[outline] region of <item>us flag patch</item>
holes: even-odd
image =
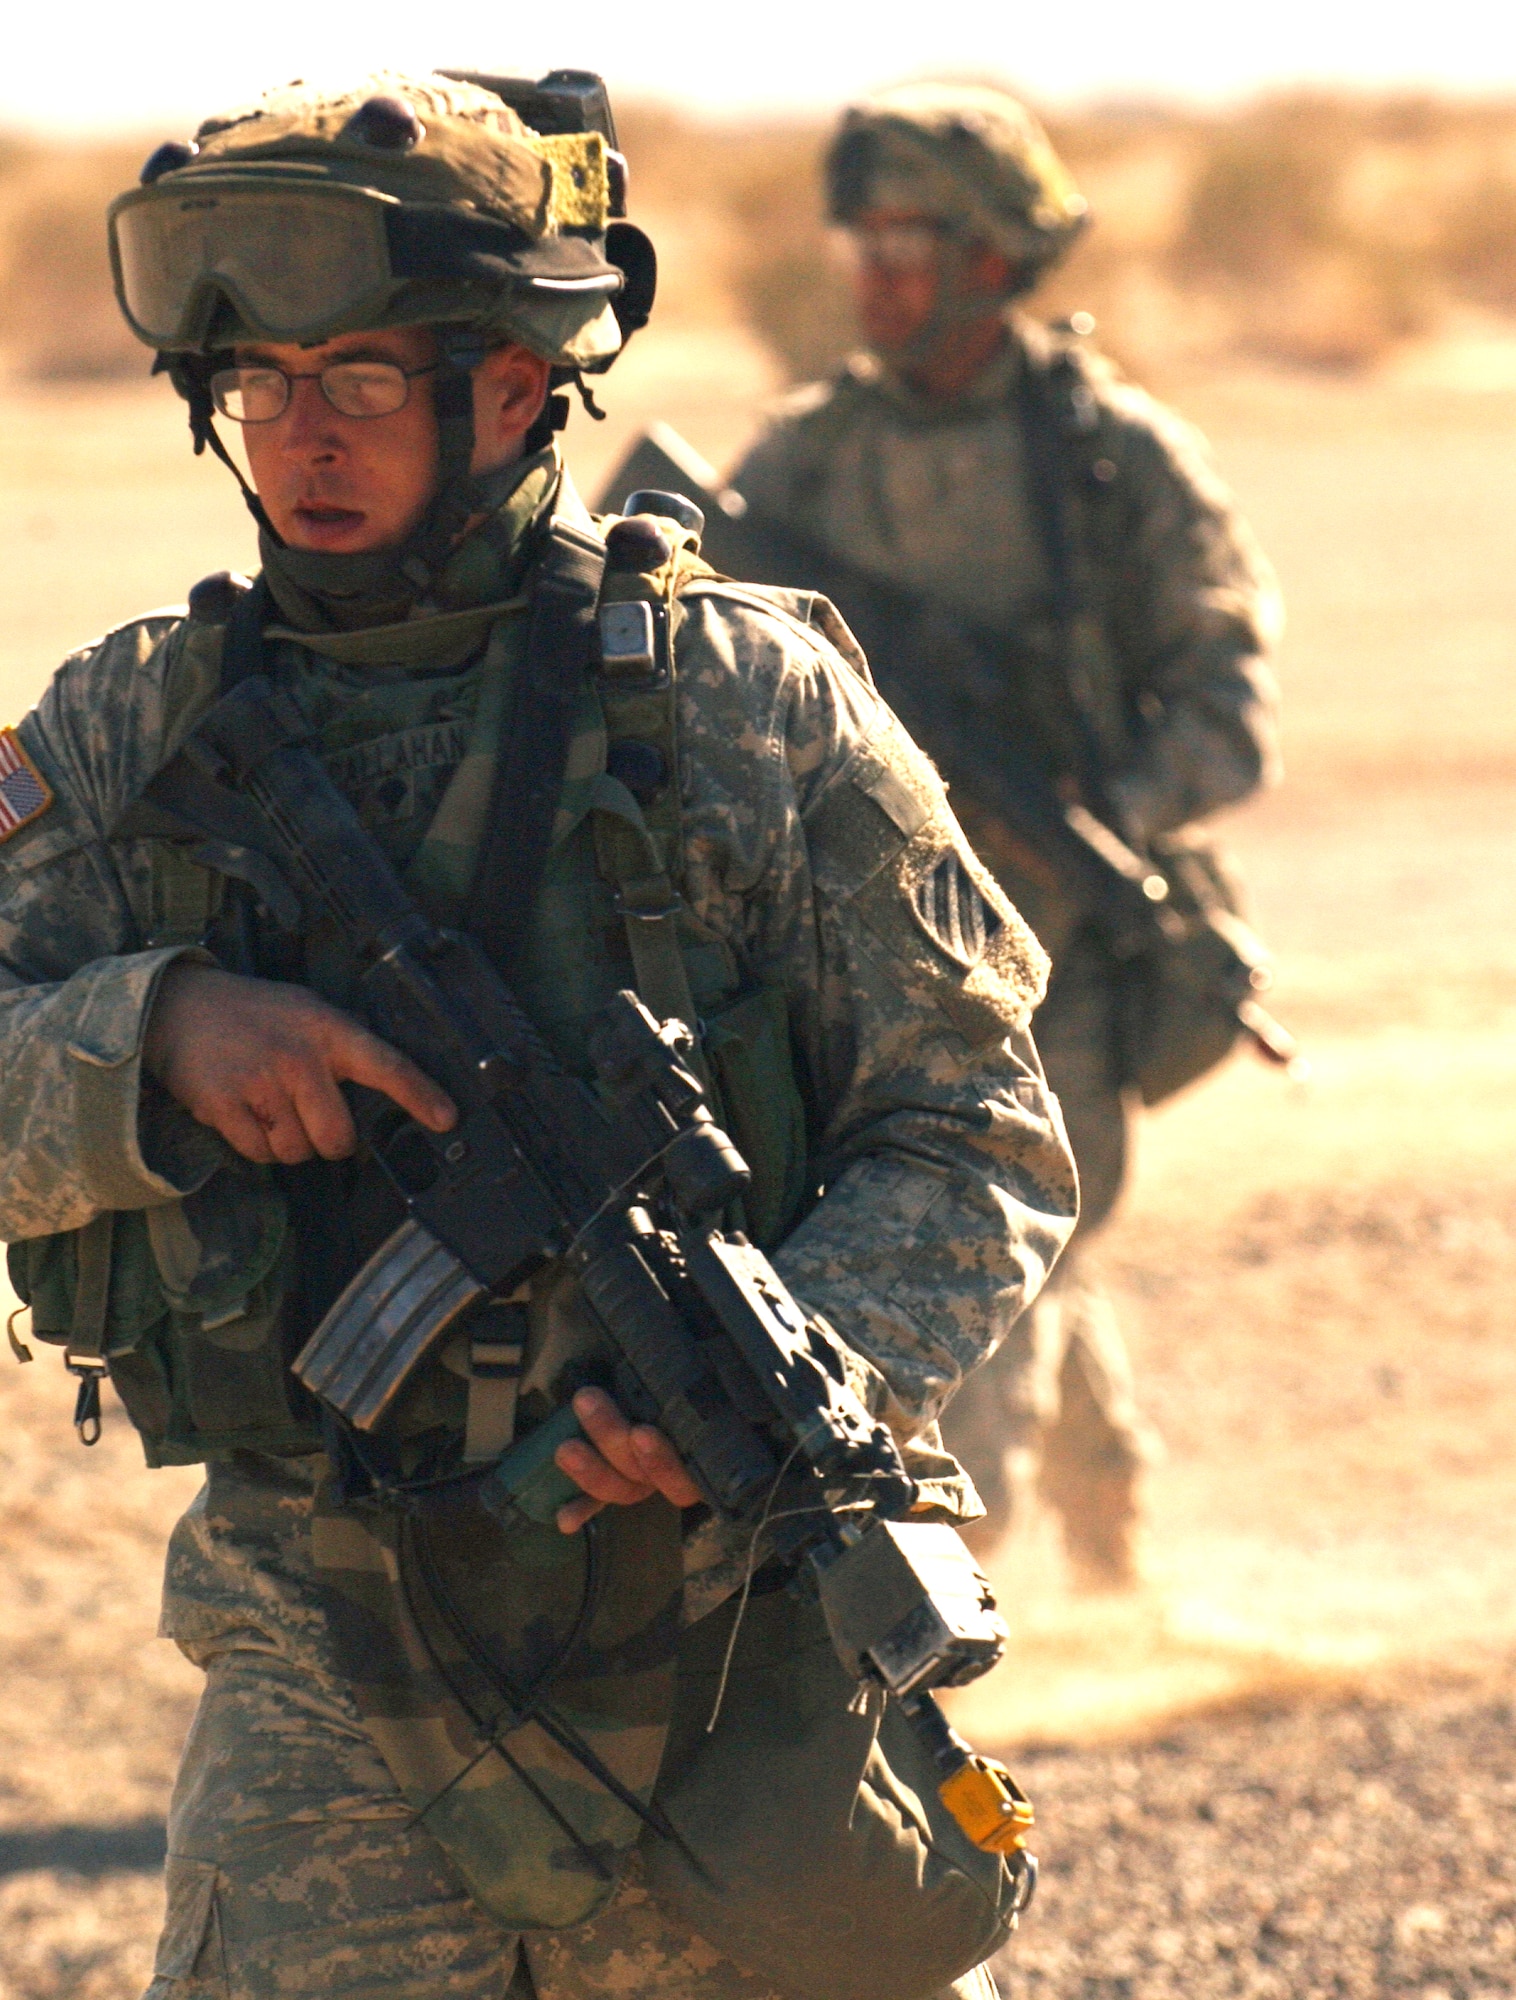
[[[52,791],[22,747],[14,727],[0,728],[0,844],[48,810],[53,801]]]

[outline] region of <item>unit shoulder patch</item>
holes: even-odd
[[[916,884],[911,899],[913,912],[922,929],[945,954],[967,970],[975,968],[1002,927],[1002,918],[981,892],[956,848],[950,848]]]
[[[54,802],[53,792],[22,746],[14,726],[0,727],[0,844],[40,817]]]

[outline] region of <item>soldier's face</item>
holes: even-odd
[[[935,311],[942,285],[942,231],[930,217],[907,211],[880,209],[863,214],[849,233],[853,256],[853,288],[861,328],[868,343],[884,355],[910,346],[923,332]]]
[[[290,377],[288,405],[269,421],[245,423],[242,428],[253,482],[275,529],[291,548],[331,554],[370,553],[400,544],[417,524],[437,485],[438,437],[429,372],[437,357],[434,336],[423,327],[403,327],[343,335],[314,347],[277,343],[249,344],[235,350],[239,368],[272,367]],[[403,406],[381,415],[350,415],[332,404],[319,378],[322,370],[338,362],[390,364],[410,375]]]
[[[986,316],[998,315],[1010,268],[1007,259],[985,246],[965,245],[947,231],[938,218],[913,210],[877,208],[860,215],[848,233],[853,251],[854,296],[861,327],[868,344],[887,357],[913,349],[928,330],[945,297],[983,296]]]

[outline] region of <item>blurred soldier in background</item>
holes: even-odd
[[[1081,1250],[1109,1217],[1124,1179],[1129,1096],[1153,1102],[1212,1064],[1244,1026],[1280,1057],[1284,1040],[1241,992],[1264,975],[1249,941],[1223,977],[1231,996],[1220,1012],[1196,1002],[1195,957],[1206,980],[1240,936],[1234,894],[1210,852],[1179,832],[1277,775],[1275,685],[1264,660],[1281,622],[1273,576],[1192,430],[1088,349],[1089,316],[1050,330],[1012,309],[1069,248],[1087,222],[1087,207],[1033,116],[994,88],[922,84],[892,89],[846,112],[826,159],[828,209],[852,246],[855,299],[869,351],[787,400],[734,473],[726,510],[787,540],[794,577],[830,591],[856,629],[885,694],[942,767],[969,835],[1054,959],[1053,983],[1037,1016],[1037,1042],[1066,1118],[1083,1185],[1081,1227],[1050,1288],[956,1399],[944,1428],[990,1509],[976,1546],[996,1544],[1036,1484],[1060,1516],[1073,1572],[1090,1588],[1132,1583],[1138,1483],[1152,1449],[1111,1305]],[[1146,894],[1165,900],[1176,939],[1192,916],[1206,940],[1157,954],[1136,948],[1051,851],[999,809],[1001,785],[1029,780],[1077,825]]]

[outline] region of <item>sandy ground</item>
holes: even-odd
[[[1012,1990],[1097,2000],[1189,1993],[1469,1996],[1516,1992],[1510,1873],[1509,1659],[1516,1655],[1513,1282],[1516,1278],[1516,937],[1516,678],[1516,393],[1511,372],[1422,358],[1375,383],[1257,377],[1195,384],[1187,395],[1283,574],[1289,597],[1290,782],[1231,828],[1281,965],[1276,1006],[1311,1046],[1313,1079],[1297,1086],[1245,1059],[1144,1123],[1135,1189],[1105,1251],[1128,1317],[1145,1402],[1170,1448],[1153,1479],[1148,1588],[1126,1600],[1071,1598],[1046,1523],[1009,1549],[998,1580],[1018,1635],[1009,1661],[962,1704],[981,1739],[1016,1746],[1043,1813],[1046,1893],[1008,1970]],[[162,1537],[195,1477],[146,1472],[119,1416],[93,1455],[73,1444],[68,1386],[45,1353],[22,1369],[0,1356],[0,1543],[7,1583],[0,1641],[0,2000],[126,2000],[144,1984],[158,1905],[157,1830],[197,1677],[153,1632]],[[67,647],[253,553],[245,515],[220,468],[189,462],[179,414],[163,384],[57,393],[0,391],[0,708],[19,713]],[[606,425],[573,420],[571,456],[589,490],[646,415],[670,416],[718,464],[733,455],[772,379],[761,354],[677,332],[637,346],[605,389]]]

